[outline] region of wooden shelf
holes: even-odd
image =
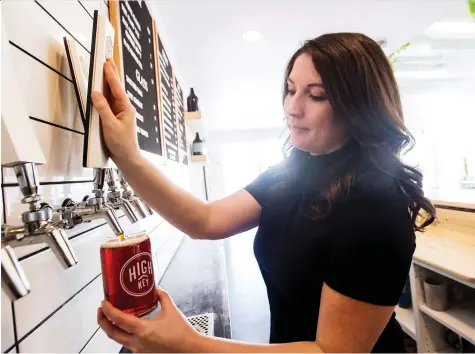
[[[184,112],[184,116],[185,120],[190,120],[201,119],[201,112],[199,111],[196,111],[192,112]]]
[[[396,306],[395,310],[396,314],[396,318],[401,326],[404,332],[415,340],[416,340],[416,336],[415,321],[413,310],[412,308],[405,309],[398,306]]]
[[[475,287],[475,236],[473,235],[447,229],[435,226],[436,227],[429,227],[425,233],[417,233],[416,243],[417,245],[413,258],[415,263],[423,266],[427,265],[432,269],[472,287]]]
[[[191,158],[191,162],[194,163],[206,163],[207,161],[207,159],[205,155],[192,155]]]
[[[475,344],[475,303],[473,302],[455,305],[446,311],[436,311],[429,308],[426,304],[422,303],[419,305],[419,309],[424,313],[472,343]]]
[[[418,352],[457,352],[447,344],[445,337],[446,329],[450,329],[458,335],[475,344],[475,301],[456,304],[446,311],[441,312],[430,309],[424,302],[424,292],[423,283],[429,277],[433,276],[433,272],[475,289],[475,214],[463,211],[437,208],[439,221],[436,225],[428,227],[425,233],[417,232],[416,242],[417,246],[413,258],[413,264],[409,275],[411,287],[414,320]],[[406,333],[412,333],[407,320],[408,314],[396,307],[396,317]],[[451,205],[460,209],[462,205]]]
[[[203,119],[201,119],[201,112],[197,111],[198,112],[185,112],[185,124],[187,128],[187,131],[192,135],[194,140],[194,134],[199,133],[202,138],[204,137],[205,133],[203,123]]]

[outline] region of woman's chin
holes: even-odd
[[[291,137],[291,142],[294,147],[303,151],[308,151],[309,144],[308,143],[307,139],[300,134],[292,134]]]

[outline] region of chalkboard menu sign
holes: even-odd
[[[160,128],[158,96],[156,77],[156,63],[154,43],[153,19],[144,1],[123,1],[117,2],[113,1],[110,5],[111,17],[116,29],[116,33],[121,33],[118,41],[119,53],[122,77],[127,94],[136,111],[136,117],[138,141],[140,149],[163,156]],[[112,18],[114,13],[116,17],[116,21]]]
[[[163,126],[163,133],[166,156],[167,159],[177,162],[179,162],[177,125],[175,100],[174,83],[174,77],[172,67],[159,35],[157,34],[159,54],[160,91],[161,111]]]
[[[179,155],[179,159],[183,164],[188,165],[188,157],[186,139],[186,135],[184,115],[184,98],[182,89],[176,77],[175,78],[175,96],[176,100],[177,120],[178,144]]]

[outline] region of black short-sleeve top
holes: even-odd
[[[334,290],[349,297],[376,305],[396,305],[407,278],[415,245],[415,235],[408,209],[408,201],[394,177],[380,171],[369,163],[359,160],[352,186],[343,200],[335,203],[329,215],[322,220],[316,219],[312,206],[321,195],[322,183],[318,178],[338,159],[344,158],[355,148],[353,144],[348,144],[339,150],[326,155],[312,156],[300,151],[296,170],[290,182],[285,173],[289,168],[289,159],[270,168],[245,188],[261,206],[262,210],[258,229],[254,243],[254,252],[267,288],[271,314],[270,343],[279,343],[301,341],[314,341],[316,337],[321,291],[324,282]],[[372,352],[395,352],[404,351],[402,331],[393,314]]]

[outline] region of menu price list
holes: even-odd
[[[119,1],[119,10],[123,58],[125,89],[130,100],[136,111],[137,133],[139,146],[142,150],[163,156],[161,140],[158,109],[157,84],[155,80],[155,63],[152,26],[152,17],[144,1]]]
[[[178,137],[178,142],[179,158],[181,163],[188,165],[188,156],[186,144],[186,135],[184,113],[184,99],[183,92],[179,83],[175,76],[175,91],[176,101],[177,115]]]
[[[164,47],[160,38],[157,33],[158,38],[159,52],[159,63],[160,77],[161,93],[162,119],[164,128],[163,132],[165,145],[165,150],[167,159],[172,161],[179,162],[177,125],[175,101],[174,80],[172,67]]]

